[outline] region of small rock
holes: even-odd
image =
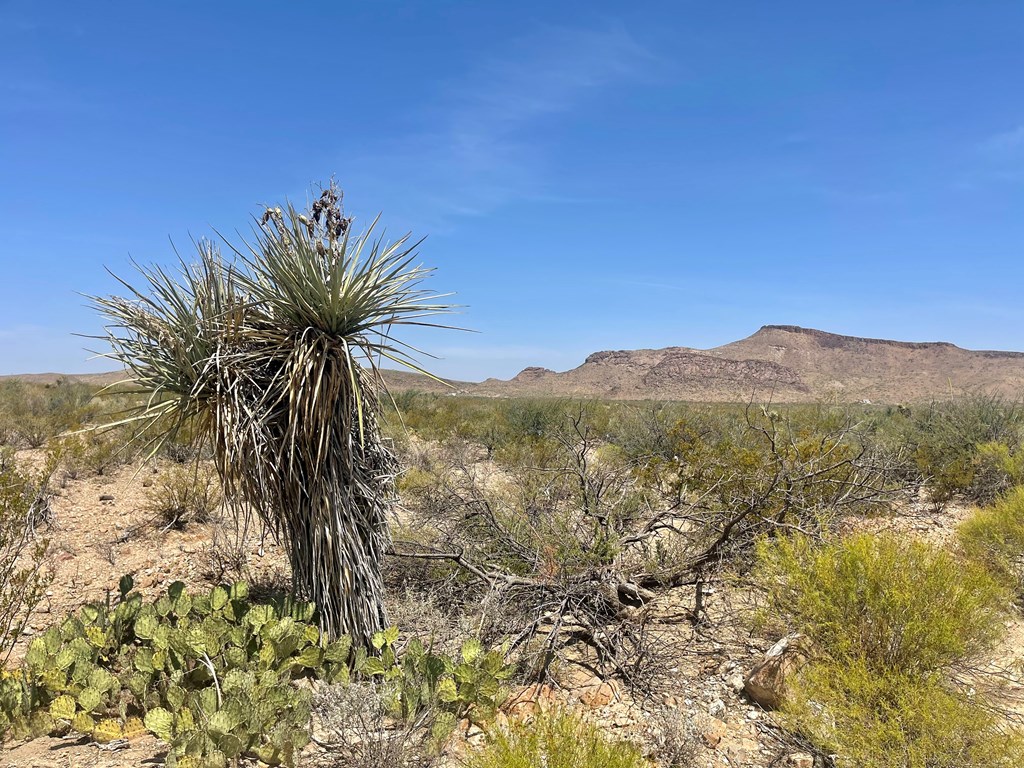
[[[26,627],[22,632],[22,635],[26,636],[30,636],[34,634],[34,630],[30,627]]]
[[[598,677],[594,675],[581,690],[579,694],[580,701],[586,706],[592,709],[600,708],[609,704],[617,698],[617,684],[613,681],[603,681]]]
[[[726,723],[716,718],[711,717],[703,726],[701,730],[701,736],[707,746],[711,748],[716,748],[720,743],[727,731]]]
[[[759,751],[758,743],[751,739],[745,738],[741,738],[738,743],[730,744],[726,750],[726,754],[732,764],[739,765],[750,765],[753,756]]]
[[[808,654],[804,640],[800,634],[793,634],[782,638],[770,649],[747,676],[745,680],[744,690],[751,700],[768,709],[773,709],[779,706],[785,693],[787,680],[807,662]]]
[[[723,718],[726,712],[726,706],[721,699],[714,700],[708,708],[708,712],[711,717],[719,719]]]
[[[790,754],[785,758],[784,765],[790,768],[814,768],[814,759],[812,755],[800,752],[802,753],[794,753]]]
[[[103,494],[99,496],[99,501],[103,502],[110,501],[114,501],[115,497],[110,494]]]
[[[734,674],[727,679],[726,684],[736,693],[741,693],[745,686],[745,680],[743,674]]]
[[[558,700],[554,690],[550,685],[533,684],[525,687],[509,697],[504,706],[509,717],[515,719],[526,719],[547,710],[556,704]]]
[[[477,747],[482,746],[485,739],[485,735],[482,729],[474,724],[469,726],[465,733],[466,733],[466,741],[472,746]]]

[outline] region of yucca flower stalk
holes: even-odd
[[[198,260],[173,277],[158,268],[140,269],[143,280],[139,289],[121,280],[129,296],[92,299],[106,319],[110,356],[126,368],[132,382],[149,395],[142,407],[126,419],[143,425],[150,454],[185,425],[210,442],[228,501],[242,514],[255,513],[287,544],[296,593],[317,604],[320,625],[331,637],[350,633],[357,642],[368,643],[374,632],[387,626],[381,564],[389,539],[387,514],[393,499],[397,462],[378,425],[383,384],[378,367],[385,361],[423,372],[415,361],[416,350],[392,338],[397,325],[443,326],[430,319],[453,308],[420,284],[433,271],[414,264],[417,246],[404,237],[390,244],[376,234],[377,222],[355,237],[339,206],[340,194],[332,184],[306,214],[291,207],[268,209],[257,225],[253,242],[230,248],[228,260],[209,242],[198,243]]]

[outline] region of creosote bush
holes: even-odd
[[[817,545],[805,536],[764,541],[759,545],[756,576],[767,594],[769,612],[809,638],[812,658],[789,683],[781,714],[788,727],[811,740],[824,754],[835,753],[844,768],[868,765],[879,768],[951,768],[1018,765],[1024,757],[1024,739],[994,714],[985,695],[961,682],[999,638],[1007,608],[1007,591],[982,567],[920,542],[883,534],[863,533]]]
[[[39,384],[16,380],[0,381],[0,446],[5,444],[21,448],[40,448],[51,438],[68,430],[75,429],[85,424],[99,412],[99,407],[92,400],[95,388],[62,378],[53,384]]]
[[[825,754],[838,754],[841,768],[1010,768],[1020,765],[1024,754],[1024,741],[1019,733],[1008,729],[996,713],[957,690],[936,674],[922,675],[891,671],[881,674],[864,661],[850,660],[840,663],[832,661],[811,664],[795,683],[783,711],[786,726],[810,739]]]
[[[512,723],[507,730],[496,730],[492,732],[489,743],[480,751],[469,756],[468,763],[469,768],[599,768],[646,768],[647,764],[638,748],[632,744],[610,740],[595,726],[565,712],[552,712],[541,715],[529,724]]]
[[[970,558],[984,564],[995,575],[1014,589],[1019,597],[1024,596],[1024,486],[1018,486],[995,500],[992,504],[977,511],[960,526],[957,533],[959,542],[965,554]]]
[[[953,400],[934,402],[928,405],[913,408],[909,417],[904,418],[897,440],[910,448],[912,458],[922,476],[926,480],[933,499],[941,503],[961,494],[972,501],[986,503],[1011,483],[1022,479],[1019,474],[1024,466],[1018,458],[1024,441],[1024,410],[1019,403],[984,394],[974,394]],[[901,419],[895,419],[897,428]]]
[[[792,625],[835,658],[861,659],[879,670],[898,670],[904,673],[929,672],[946,668],[966,658],[975,658],[989,649],[1001,635],[1007,607],[1006,592],[982,567],[958,560],[955,556],[921,542],[884,534],[863,533],[817,545],[807,537],[796,536],[763,541],[758,548],[758,577],[769,593],[770,610],[790,619]]]

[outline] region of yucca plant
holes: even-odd
[[[379,429],[378,416],[383,384],[378,366],[386,360],[422,372],[414,360],[415,349],[392,338],[396,325],[441,326],[429,318],[451,310],[443,296],[420,287],[432,270],[414,264],[418,243],[410,244],[408,236],[388,244],[376,231],[377,220],[361,235],[350,234],[351,219],[344,217],[339,190],[332,183],[305,214],[293,208],[268,208],[256,225],[254,241],[231,249],[227,259],[208,241],[198,243],[198,260],[173,276],[158,268],[139,268],[143,281],[139,289],[122,280],[129,296],[93,299],[106,319],[110,356],[124,366],[135,384],[150,395],[141,409],[127,418],[142,425],[150,453],[185,426],[212,445],[227,500],[243,514],[256,513],[288,544],[295,591],[317,604],[320,625],[331,636],[347,635],[368,644],[373,633],[387,626],[380,564],[388,541],[387,511],[394,495],[395,458]]]

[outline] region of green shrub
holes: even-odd
[[[951,768],[1019,765],[1024,756],[1024,743],[1019,732],[1005,729],[983,694],[967,689],[961,674],[999,639],[1008,602],[1006,589],[980,565],[959,560],[954,555],[911,539],[864,533],[815,546],[806,536],[760,543],[756,575],[768,594],[768,609],[811,640],[812,658],[788,684],[781,712],[786,725],[812,741],[822,752],[839,754],[839,766],[883,768]]]
[[[970,558],[984,564],[999,578],[1016,590],[1019,595],[1024,595],[1024,486],[1019,486],[998,498],[993,504],[977,511],[959,527],[957,534],[962,550]]]
[[[65,431],[77,428],[86,423],[98,413],[99,409],[92,399],[95,388],[62,378],[53,384],[34,384],[15,379],[0,382],[0,444],[6,443],[20,447],[38,448],[44,445],[48,439]]]
[[[507,731],[497,730],[491,735],[491,741],[482,750],[468,757],[469,768],[605,768],[645,768],[647,764],[638,748],[626,742],[618,742],[607,740],[597,727],[564,712],[558,712],[540,716],[530,724],[512,724]]]
[[[1000,636],[1007,605],[1006,591],[981,566],[960,561],[951,554],[918,541],[887,534],[862,533],[816,546],[806,536],[763,541],[758,548],[759,578],[769,588],[770,604],[833,658],[863,659],[874,668],[898,670],[903,673],[932,671],[987,651]]]
[[[822,752],[841,756],[837,764],[844,767],[899,768],[990,768],[1020,766],[1024,760],[1024,741],[1018,733],[1007,732],[995,713],[945,685],[936,675],[907,675],[894,670],[881,675],[864,662],[849,660],[842,662],[829,661],[810,664],[792,688],[782,711],[787,726],[809,738]]]
[[[1006,401],[997,396],[976,394],[915,409],[903,425],[898,441],[908,447],[921,477],[928,482],[934,500],[942,503],[961,493],[973,501],[986,502],[1007,486],[1008,478],[1005,470],[1014,470],[1013,463],[1001,465],[979,446],[1002,446],[997,452],[1005,450],[1007,458],[1018,453],[1021,447],[1024,412],[1019,403]]]
[[[993,441],[976,445],[975,476],[973,487],[975,500],[986,503],[993,501],[997,496],[1018,485],[1024,484],[1024,451],[1020,445],[1010,445],[1003,442]]]
[[[106,475],[129,460],[127,445],[129,438],[123,430],[108,430],[103,432],[95,431],[87,431],[57,436],[49,440],[47,444],[48,457],[60,471],[65,479],[77,479],[87,475]]]

